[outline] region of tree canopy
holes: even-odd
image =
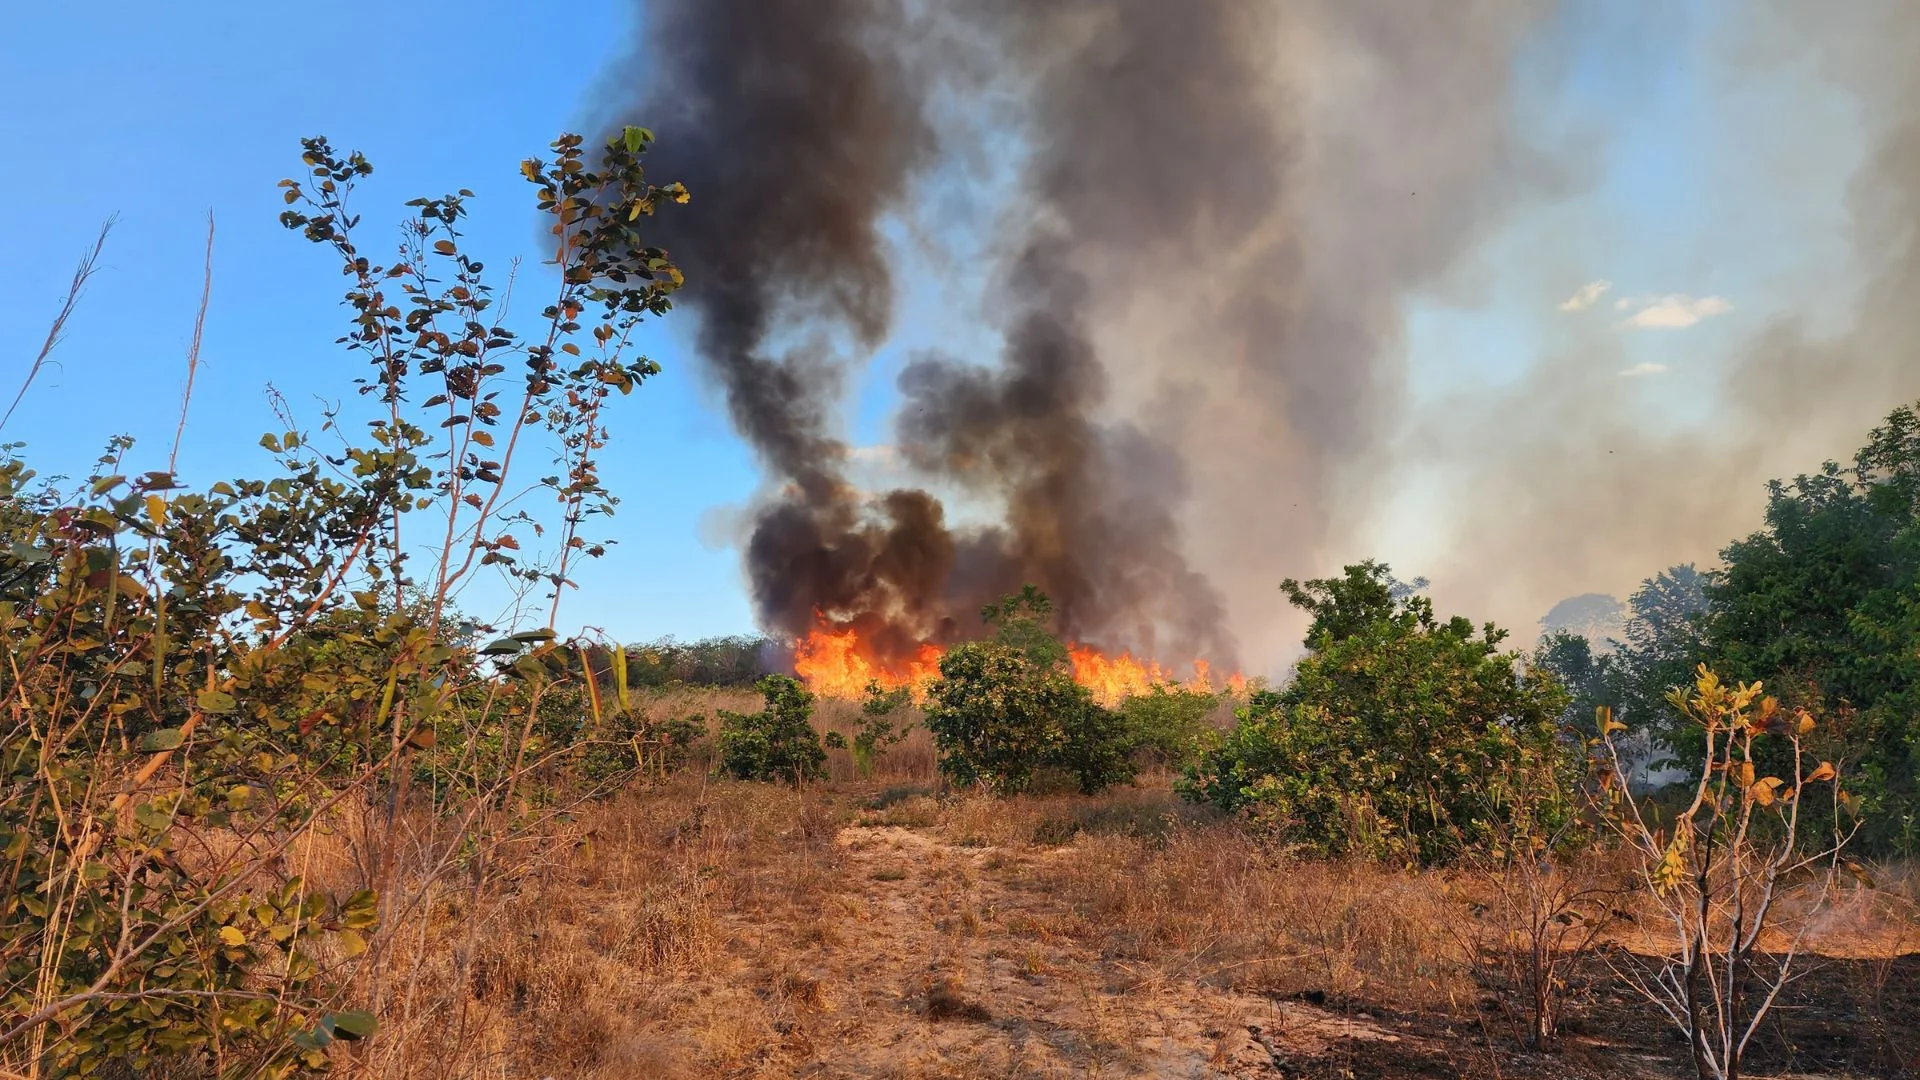
[[[1059,768],[1072,772],[1083,791],[1091,792],[1132,778],[1131,742],[1122,716],[1095,703],[1090,690],[1074,681],[1067,648],[1046,625],[1053,607],[1046,596],[1030,584],[1020,592],[984,607],[982,615],[995,632],[989,640],[961,643],[945,651],[939,663],[940,677],[927,688],[924,720],[940,751],[939,768],[952,780],[1006,793],[1026,790],[1039,768]]]
[[[1238,726],[1184,776],[1181,789],[1190,797],[1249,814],[1309,849],[1330,854],[1357,852],[1442,862],[1486,841],[1515,798],[1533,797],[1543,776],[1554,793],[1570,778],[1555,728],[1568,699],[1556,680],[1499,649],[1506,634],[1490,624],[1479,628],[1465,618],[1437,619],[1430,599],[1409,593],[1395,597],[1388,566],[1370,561],[1346,567],[1342,578],[1285,583],[1290,599],[1315,615],[1305,656],[1285,690],[1259,692],[1238,715]]]
[[[1908,847],[1920,836],[1920,790],[1916,789],[1920,749],[1920,693],[1920,471],[1920,412],[1903,405],[1873,431],[1849,468],[1830,461],[1817,473],[1770,484],[1764,527],[1722,550],[1722,567],[1703,590],[1711,608],[1703,627],[1701,650],[1715,669],[1738,679],[1764,680],[1770,693],[1835,718],[1824,752],[1857,765],[1871,845]]]

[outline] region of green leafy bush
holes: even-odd
[[[857,775],[871,776],[877,755],[905,738],[912,723],[897,723],[893,717],[911,701],[911,690],[905,686],[886,688],[877,681],[871,681],[866,688],[859,717],[855,721],[855,734],[849,745]]]
[[[1548,769],[1570,783],[1574,765],[1555,728],[1567,696],[1552,679],[1529,669],[1516,674],[1516,657],[1498,650],[1504,634],[1490,625],[1478,630],[1462,617],[1440,623],[1424,596],[1388,597],[1385,566],[1361,564],[1341,579],[1290,585],[1289,593],[1317,616],[1309,653],[1285,690],[1258,692],[1238,714],[1238,726],[1182,778],[1181,790],[1191,798],[1249,814],[1307,849],[1326,854],[1362,853],[1430,862],[1445,861],[1484,843],[1518,792],[1506,778]]]
[[[744,780],[799,782],[825,778],[825,750],[811,720],[815,697],[797,680],[787,675],[769,675],[757,684],[766,701],[764,710],[749,715],[722,710],[717,743],[720,769],[729,775]]]
[[[352,379],[368,407],[327,411],[325,454],[294,423],[261,439],[278,473],[190,488],[167,467],[141,471],[131,439],[114,439],[83,487],[65,492],[37,482],[10,448],[0,449],[0,727],[0,1073],[59,1076],[99,1073],[284,1077],[333,1067],[332,1043],[374,1035],[376,1017],[346,1006],[368,982],[359,966],[382,952],[395,910],[406,911],[448,864],[407,864],[401,809],[453,818],[473,851],[480,827],[512,830],[522,784],[546,756],[542,742],[578,729],[552,692],[573,678],[552,628],[513,633],[480,649],[451,617],[451,597],[480,566],[552,587],[555,604],[577,562],[605,550],[580,532],[614,503],[599,483],[594,454],[606,443],[602,406],[659,370],[626,346],[641,319],[664,312],[681,272],[641,239],[642,219],[686,193],[647,183],[641,157],[652,135],[632,127],[594,153],[577,135],[555,141],[556,161],[520,165],[551,225],[558,280],[529,343],[504,325],[481,264],[461,249],[468,192],[412,201],[391,264],[363,255],[350,195],[372,165],[317,138],[303,140],[304,178],[285,180],[283,224],[338,258],[350,320],[340,345],[363,366]],[[347,812],[375,815],[353,845],[365,879],[325,892],[288,870],[293,847]],[[515,505],[530,485],[511,479],[506,445],[553,446],[562,466],[540,481],[557,510],[547,523]],[[515,553],[542,534],[557,550],[537,567]],[[443,734],[458,733],[459,753],[435,753]],[[422,547],[420,535],[449,537],[439,549]]]
[[[1120,705],[1119,712],[1124,722],[1125,736],[1136,756],[1149,763],[1167,768],[1179,768],[1188,764],[1207,748],[1215,733],[1206,725],[1206,719],[1220,703],[1216,694],[1184,687],[1156,684],[1146,693],[1129,696]]]
[[[1867,824],[1860,843],[1870,851],[1910,853],[1920,846],[1920,678],[1920,406],[1902,406],[1873,431],[1849,468],[1830,462],[1817,474],[1770,485],[1764,528],[1721,551],[1722,568],[1711,576],[1705,590],[1709,602],[1701,660],[1732,678],[1762,680],[1787,705],[1834,718],[1813,737],[1819,754],[1851,763]],[[1670,725],[1668,742],[1685,761],[1702,761],[1703,737],[1697,726]],[[1785,776],[1790,770],[1783,746],[1763,747],[1759,765]]]
[[[982,615],[997,629],[993,640],[963,643],[948,650],[940,659],[940,677],[929,686],[925,705],[926,725],[938,745],[940,770],[958,784],[977,784],[1005,794],[1023,791],[1032,783],[1036,770],[1051,767],[1071,771],[1083,792],[1091,793],[1132,778],[1131,744],[1123,717],[1098,705],[1088,690],[1074,681],[1065,647],[1045,627],[1052,608],[1044,595],[1031,587],[986,608]]]

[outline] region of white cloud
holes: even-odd
[[[1618,374],[1622,377],[1634,378],[1644,376],[1659,375],[1667,373],[1669,369],[1666,365],[1652,362],[1642,362],[1630,368],[1622,370]]]
[[[1570,313],[1579,312],[1591,306],[1611,288],[1612,283],[1604,278],[1584,284],[1571,296],[1559,305],[1559,311]]]
[[[1638,329],[1678,329],[1692,326],[1704,319],[1724,314],[1732,310],[1732,304],[1721,296],[1695,298],[1686,294],[1670,294],[1662,297],[1638,298],[1630,306],[1638,308],[1622,325]]]
[[[847,448],[847,458],[857,464],[886,468],[897,466],[900,462],[900,457],[896,448],[889,444],[878,444],[867,446],[855,446]]]

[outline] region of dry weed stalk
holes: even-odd
[[[1600,733],[1609,758],[1614,811],[1609,820],[1634,857],[1633,868],[1663,927],[1661,955],[1614,954],[1615,969],[1686,1037],[1699,1080],[1738,1080],[1744,1057],[1783,990],[1801,971],[1815,917],[1831,904],[1844,869],[1843,852],[1859,826],[1846,823],[1852,800],[1839,788],[1837,767],[1828,762],[1811,763],[1805,742],[1816,722],[1805,710],[1785,710],[1756,683],[1727,686],[1702,664],[1692,688],[1676,688],[1668,700],[1700,727],[1704,742],[1699,778],[1690,801],[1675,814],[1669,828],[1660,828],[1647,810],[1625,793],[1628,771],[1613,736],[1624,727],[1603,711]],[[1831,835],[1812,841],[1804,831],[1803,808],[1822,783],[1831,795]],[[1789,777],[1765,775],[1762,736],[1784,751]],[[1791,893],[1798,909],[1790,917],[1782,910]]]
[[[58,345],[67,323],[76,308],[87,283],[96,271],[99,257],[117,217],[109,217],[102,225],[92,247],[81,258],[72,276],[64,300],[51,325],[48,334],[31,364],[20,388],[4,414],[0,414],[0,431],[4,428],[43,369],[54,348]]]

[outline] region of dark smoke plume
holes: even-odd
[[[1119,641],[1153,655],[1238,661],[1220,591],[1187,563],[1179,518],[1190,491],[1185,465],[1176,449],[1134,424],[1104,416],[1117,360],[1103,355],[1094,327],[1116,297],[1151,303],[1156,280],[1176,278],[1191,262],[1197,229],[1236,233],[1257,228],[1276,203],[1283,160],[1276,118],[1268,108],[1261,45],[1275,29],[1257,6],[1221,0],[1170,5],[1153,0],[1029,5],[1002,1],[982,5],[1018,74],[1031,80],[1033,158],[1027,169],[1028,220],[996,307],[1009,313],[1003,362],[992,370],[929,357],[903,371],[898,439],[910,463],[1006,499],[1002,584],[1017,579],[1047,583],[1069,632]]]
[[[725,394],[731,418],[770,472],[772,487],[745,546],[754,600],[769,629],[804,633],[817,611],[896,626],[897,645],[933,630],[952,549],[938,504],[919,492],[896,492],[870,507],[844,478],[847,449],[833,426],[845,371],[831,344],[778,342],[781,332],[818,320],[870,351],[889,330],[895,287],[878,227],[936,146],[919,102],[921,85],[887,48],[898,38],[902,13],[887,0],[681,0],[647,4],[644,115],[661,137],[650,167],[699,193],[686,213],[662,217],[656,234],[697,284],[686,295],[699,316],[698,345]]]
[[[887,0],[656,0],[646,6],[645,49],[625,79],[646,88],[614,118],[653,124],[662,135],[653,168],[693,190],[694,204],[662,222],[661,240],[687,268],[703,353],[726,393],[731,416],[772,474],[743,545],[756,606],[768,627],[797,636],[821,613],[892,651],[969,632],[981,601],[1030,581],[1053,595],[1069,636],[1167,658],[1236,663],[1235,617],[1214,581],[1225,580],[1271,612],[1273,580],[1314,564],[1327,537],[1335,474],[1370,451],[1392,395],[1381,367],[1398,338],[1399,293],[1442,271],[1508,199],[1514,155],[1504,132],[1509,56],[1540,4],[1484,0],[1441,15],[1410,15],[1401,4],[977,0],[913,14]],[[848,483],[833,414],[845,371],[829,344],[774,352],[806,326],[834,325],[866,351],[886,337],[893,286],[878,228],[910,200],[915,183],[964,140],[1017,135],[1027,152],[998,286],[986,298],[1006,345],[996,364],[924,355],[903,371],[896,440],[909,467],[998,505],[999,524],[956,530],[925,491],[864,495]],[[937,145],[928,118],[942,86],[1020,103]],[[1334,109],[1305,103],[1314,66],[1358,58],[1372,82]],[[1341,125],[1378,112],[1393,142],[1341,134]],[[1416,209],[1398,203],[1414,171],[1434,193]],[[1194,570],[1188,548],[1204,552],[1213,575]],[[1185,322],[1158,316],[1177,307],[1196,313]]]
[[[1605,163],[1610,124],[1635,122],[1625,107],[1589,131],[1523,121],[1560,91],[1564,53],[1600,47],[1617,67],[1681,38],[1665,4],[1571,0],[1291,0],[955,0],[648,0],[641,52],[614,74],[603,119],[658,128],[657,174],[687,183],[694,202],[662,218],[660,239],[686,266],[701,352],[770,481],[741,539],[756,608],[768,629],[799,636],[822,614],[893,653],[975,632],[981,602],[1031,581],[1055,597],[1066,633],[1100,646],[1233,664],[1237,645],[1271,663],[1298,638],[1272,586],[1376,551],[1376,506],[1411,475],[1449,496],[1427,527],[1435,591],[1444,604],[1523,627],[1569,592],[1624,589],[1671,561],[1701,560],[1759,515],[1759,481],[1846,452],[1881,413],[1920,391],[1920,367],[1905,355],[1920,330],[1920,86],[1912,61],[1920,33],[1906,0],[1866,0],[1827,12],[1781,2],[1728,9],[1739,34],[1701,33],[1687,57],[1733,86],[1743,77],[1823,87],[1849,97],[1870,150],[1852,187],[1854,308],[1840,331],[1777,319],[1723,367],[1711,417],[1692,427],[1651,425],[1611,337],[1588,336],[1543,354],[1511,388],[1476,386],[1442,408],[1408,412],[1405,310],[1419,296],[1471,308],[1486,242],[1519,211],[1576,193]],[[897,457],[928,490],[861,491],[837,425],[849,368],[891,336],[895,292],[889,224],[912,226],[935,192],[968,186],[983,159],[1014,167],[978,317],[1000,340],[989,356],[921,353],[900,374]],[[1557,231],[1523,269],[1569,286],[1607,271],[1573,262],[1608,238]],[[1796,96],[1763,130],[1812,145],[1829,121]],[[987,524],[957,523],[934,489],[989,508]]]

